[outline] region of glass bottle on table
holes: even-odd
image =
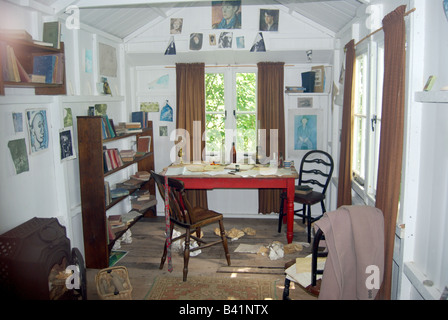
[[[232,163],[236,163],[237,155],[235,144],[235,142],[232,143],[231,155]]]

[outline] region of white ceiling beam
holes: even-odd
[[[42,13],[50,15],[54,15],[55,13],[54,9],[50,6],[44,5],[33,0],[8,0],[8,2],[21,7],[27,7],[27,8],[35,10]]]

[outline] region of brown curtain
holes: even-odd
[[[343,113],[342,123],[341,144],[339,169],[338,190],[337,206],[350,205],[352,204],[352,198],[351,194],[352,186],[352,165],[353,143],[354,99],[354,91],[355,87],[354,83],[355,65],[355,44],[353,39],[345,46],[346,54],[346,65],[344,90]]]
[[[188,147],[184,151],[190,161],[202,161],[202,151],[205,147],[205,141],[202,141],[202,135],[205,130],[205,64],[201,63],[196,63],[192,64],[176,64],[176,100],[177,104],[176,115],[176,129],[185,129],[189,134],[189,143],[185,143]],[[207,198],[207,194],[206,190],[188,190],[187,195],[192,206],[200,206],[204,208],[208,208]]]
[[[384,82],[383,93],[382,118],[377,189],[376,200],[376,207],[382,210],[384,215],[385,235],[385,261],[383,282],[377,298],[390,300],[391,296],[391,288],[394,242],[395,232],[399,201],[401,181],[403,147],[404,131],[405,84],[406,54],[405,50],[406,30],[404,18],[406,6],[401,6],[389,14],[383,19],[383,26],[385,38]]]
[[[258,65],[258,113],[258,129],[266,129],[266,156],[270,157],[271,153],[270,141],[271,135],[271,129],[278,129],[278,156],[281,152],[285,157],[285,130],[284,107],[284,63],[280,62],[273,63],[269,62],[260,62]],[[259,213],[265,214],[269,214],[273,212],[278,212],[280,205],[280,194],[282,190],[278,189],[259,189]]]

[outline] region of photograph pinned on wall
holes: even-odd
[[[254,43],[251,48],[250,51],[251,52],[265,52],[266,50],[264,39],[262,33],[263,32],[259,32],[256,37]]]
[[[291,140],[288,143],[288,155],[291,157],[302,157],[307,152],[311,150],[321,149],[323,142],[323,117],[321,109],[314,109],[305,108],[301,109],[290,109],[288,115],[288,134]]]
[[[300,108],[312,108],[313,106],[313,98],[311,97],[299,97],[297,100],[297,107]]]
[[[23,115],[24,114],[20,113],[13,112],[12,114],[14,129],[15,133],[18,133],[23,132]]]
[[[218,42],[218,47],[221,48],[232,48],[233,34],[232,32],[221,32]]]
[[[241,18],[242,14],[241,1],[212,1],[212,29],[241,29]]]
[[[73,146],[73,138],[72,127],[65,127],[67,128],[60,129],[59,134],[60,145],[61,157],[61,161],[65,161],[75,159],[76,155]]]
[[[175,37],[171,36],[170,39],[169,43],[165,51],[165,55],[176,55],[176,48],[174,38]]]
[[[29,139],[30,147],[30,153],[34,154],[48,149],[49,143],[49,134],[47,120],[47,113],[46,109],[31,109],[26,111],[26,115],[28,130]]]
[[[165,106],[162,109],[160,115],[160,121],[174,122],[173,121],[173,110],[171,106],[169,104],[167,99]]]
[[[93,51],[89,49],[87,49],[85,50],[84,61],[84,69],[85,73],[93,73]]]
[[[214,34],[209,34],[209,45],[212,46],[216,46],[216,35]]]
[[[203,35],[202,33],[191,33],[190,36],[190,47],[189,45],[190,50],[196,50],[194,51],[200,50],[202,49]]]
[[[171,18],[170,23],[170,34],[181,34],[182,32],[183,22],[183,18]]]
[[[259,30],[262,31],[278,31],[279,17],[279,10],[277,9],[260,9],[259,26]]]
[[[21,173],[29,171],[29,165],[27,152],[26,147],[26,143],[24,138],[20,139],[14,140],[12,140],[8,142],[8,147],[10,151],[11,157],[15,168],[16,174],[21,174]]]
[[[168,126],[160,126],[159,129],[159,136],[162,137],[168,137]]]
[[[315,72],[315,79],[314,88],[314,92],[318,93],[322,93],[324,92],[325,82],[325,67],[323,66],[314,66],[310,69]]]

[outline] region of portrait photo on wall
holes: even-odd
[[[181,34],[182,32],[183,22],[183,18],[171,18],[170,23],[170,34]]]
[[[241,29],[241,1],[212,1],[212,29]]]
[[[289,156],[301,157],[308,151],[322,148],[323,129],[322,126],[322,110],[318,109],[313,109],[305,108],[303,109],[291,109],[288,114],[289,122],[289,139],[293,139],[288,142],[288,152]]]
[[[26,111],[26,118],[27,122],[29,139],[30,147],[30,152],[31,154],[46,150],[49,145],[49,134],[47,120],[47,113],[46,109],[31,109]]]
[[[203,38],[203,34],[201,33],[191,33],[190,36],[190,50],[199,50],[202,48]]]
[[[260,9],[259,26],[259,31],[278,31],[279,19],[279,10],[277,9]]]
[[[61,156],[61,161],[65,161],[77,158],[73,147],[73,138],[72,127],[67,127],[59,130],[59,132]]]
[[[233,37],[233,33],[231,32],[221,32],[220,37],[219,35],[218,46],[220,48],[232,48]]]

